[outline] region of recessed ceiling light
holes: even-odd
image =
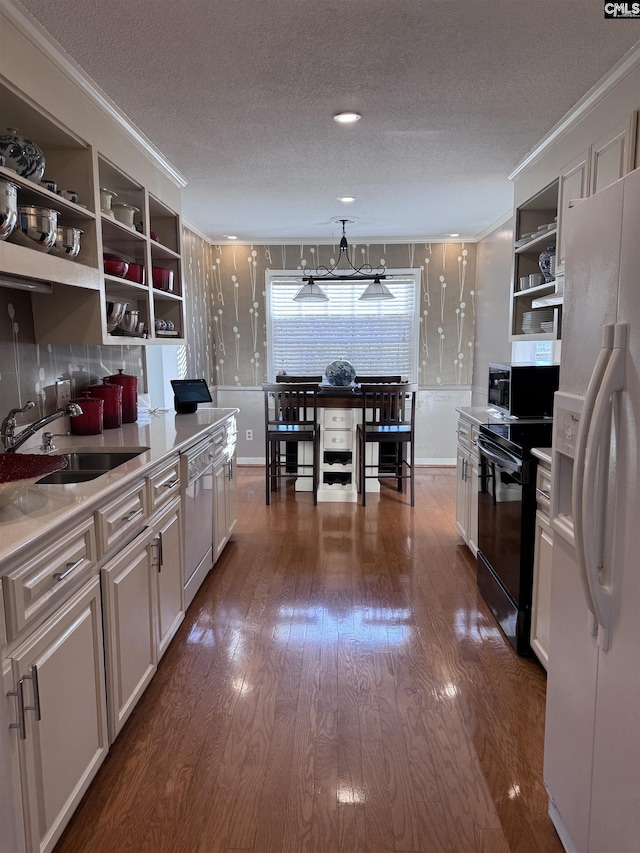
[[[334,121],[341,123],[352,123],[356,122],[361,119],[361,114],[354,112],[342,112],[334,115]]]
[[[225,235],[225,238],[230,240],[234,240],[238,239],[236,235]]]
[[[345,196],[341,197],[337,197],[337,200],[343,203],[353,203],[356,199],[355,197],[351,196]]]
[[[459,233],[450,233],[446,235],[446,236],[454,238],[457,237],[461,236],[460,235]]]

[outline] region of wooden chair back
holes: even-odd
[[[265,396],[265,422],[268,428],[268,424],[291,424],[315,429],[317,422],[317,403],[318,385],[310,383],[276,383],[262,385]]]
[[[413,431],[415,416],[415,391],[410,383],[385,383],[381,384],[362,385],[363,425],[371,427],[389,427],[408,426]]]
[[[276,383],[300,384],[305,383],[314,383],[319,384],[322,380],[322,375],[298,375],[278,374],[276,377]]]
[[[372,384],[374,385],[392,383],[401,383],[402,379],[401,375],[376,375],[372,376],[360,375],[355,376],[355,382],[358,384]]]

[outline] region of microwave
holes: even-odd
[[[524,363],[489,364],[488,405],[513,418],[535,418],[552,417],[554,396],[559,384],[559,365]]]

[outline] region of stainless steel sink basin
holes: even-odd
[[[63,469],[65,470],[52,473],[37,481],[36,485],[41,484],[65,484],[85,482],[94,479],[108,472],[105,470],[84,471]]]
[[[37,481],[37,484],[66,484],[83,482],[94,479],[112,470],[143,453],[147,448],[141,448],[134,451],[77,451],[61,454],[68,462],[67,468],[48,475]]]

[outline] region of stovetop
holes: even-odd
[[[551,418],[538,420],[523,420],[484,424],[480,426],[480,433],[493,441],[501,447],[519,456],[528,455],[532,447],[551,447],[553,422]]]

